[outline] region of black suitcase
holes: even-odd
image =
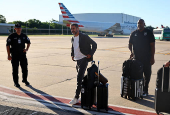
[[[86,86],[82,85],[81,94],[81,108],[85,107],[84,106],[89,108],[87,109],[91,109],[91,108],[94,103],[94,89],[92,88],[87,88]]]
[[[108,84],[107,82],[104,86],[103,84],[99,82],[99,74],[100,76],[99,67],[99,60],[98,63],[98,74],[97,79],[98,77],[98,83],[96,89],[95,96],[96,94],[96,100],[97,104],[96,102],[97,110],[100,111],[100,109],[106,109],[104,110],[108,111]]]
[[[122,73],[123,71],[122,76],[132,79],[142,79],[143,77],[143,64],[139,61],[135,59],[132,58],[132,59],[125,60],[122,67]]]
[[[155,90],[155,110],[158,115],[159,115],[160,112],[165,112],[170,113],[170,67],[164,67],[160,69],[159,68],[157,75],[157,86]]]
[[[94,99],[95,83],[95,78],[96,80],[95,76],[95,72],[99,71],[98,70],[97,66],[96,66],[94,61],[92,61],[91,65],[92,63],[91,68],[90,66],[87,70],[87,75],[83,78],[82,82],[81,95],[81,107],[83,108],[84,106],[89,108],[90,110],[91,108],[94,103]]]
[[[108,111],[108,84],[107,82],[104,86],[101,82],[96,88],[97,92],[97,100],[95,101],[97,101],[96,105],[97,107],[97,111],[100,111],[100,109],[106,109],[104,110]]]

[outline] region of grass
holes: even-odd
[[[70,37],[74,35],[60,35],[56,34],[58,35],[27,35],[30,37],[53,37],[57,36],[55,37],[59,36],[63,36],[68,37],[66,36]],[[91,37],[98,37],[98,35],[88,35]],[[130,36],[128,35],[113,35],[115,36],[119,36],[117,37],[122,36]],[[0,35],[1,38],[1,36],[4,37],[8,37],[8,35]]]

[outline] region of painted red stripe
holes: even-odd
[[[62,7],[60,7],[60,9],[65,9]]]
[[[82,25],[77,25],[80,27],[85,27]]]
[[[79,21],[69,20],[68,19],[69,22],[78,23],[79,23]]]
[[[70,27],[70,24],[66,24],[67,27]]]
[[[69,18],[69,16],[63,16],[63,18]]]
[[[166,38],[170,38],[170,37],[163,37]]]
[[[31,93],[27,92],[23,92],[17,91],[10,89],[2,87],[0,87],[0,91],[6,93],[18,96],[26,97],[30,98],[43,100],[46,101],[58,102],[62,103],[69,104],[69,101],[71,100],[63,98],[55,97],[49,95],[48,97],[48,95],[46,96],[34,94],[30,92]],[[158,115],[155,113],[147,112],[143,111],[130,109],[126,108],[117,107],[113,106],[110,106],[108,107],[109,111],[116,111],[122,113],[126,113],[138,115]],[[80,105],[78,106],[82,105],[79,103],[75,105]],[[93,107],[97,108],[94,106],[93,106]]]
[[[66,12],[64,11],[60,11],[63,13],[61,14],[66,14]]]
[[[57,4],[61,5],[61,3],[59,3]]]

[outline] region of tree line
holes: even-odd
[[[24,33],[26,32],[26,28],[27,28],[27,32],[30,33],[34,34],[39,33],[47,33],[48,35],[49,31],[49,30],[46,29],[49,29],[49,28],[52,29],[57,29],[55,30],[50,30],[50,31],[51,35],[52,33],[61,34],[62,32],[62,25],[55,23],[53,23],[53,21],[58,22],[58,21],[53,19],[48,22],[47,21],[45,22],[41,22],[40,20],[34,19],[29,19],[29,20],[24,22],[22,21],[18,21],[8,22],[8,24],[14,24],[18,23],[21,24]],[[71,34],[71,33],[68,27],[64,26],[63,27],[63,33],[65,34],[69,33],[67,34]],[[0,14],[0,23],[5,23],[7,22],[5,16],[4,16]],[[45,29],[47,30],[43,30],[41,29]],[[58,29],[60,30],[57,30]]]

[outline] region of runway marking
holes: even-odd
[[[37,100],[41,100],[46,102],[59,103],[64,104],[71,107],[69,103],[71,99],[69,98],[60,97],[56,96],[53,96],[45,94],[33,93],[26,91],[23,90],[25,89],[18,90],[6,87],[0,85],[0,92],[5,94],[9,94],[13,96],[18,96],[20,97],[33,99]],[[157,114],[153,111],[150,111],[139,109],[127,107],[120,106],[114,105],[109,104],[108,107],[109,112],[118,112],[123,114],[124,113],[138,115],[155,115]],[[76,106],[80,108],[81,106],[81,104],[79,103],[74,106]],[[95,106],[92,107],[96,108]]]

